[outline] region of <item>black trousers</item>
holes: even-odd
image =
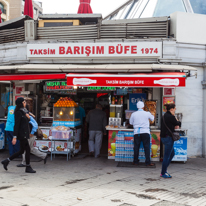
[[[25,152],[26,165],[29,165],[30,163],[30,147],[27,139],[25,138],[21,140],[20,141],[20,150],[16,153],[9,157],[10,160],[12,160],[16,158],[20,155],[21,155]]]
[[[139,161],[139,150],[141,142],[143,142],[143,143],[145,154],[146,159],[145,164],[148,165],[151,163],[150,156],[150,135],[148,133],[144,133],[142,134],[138,134],[134,135],[134,163],[136,163],[136,165]]]

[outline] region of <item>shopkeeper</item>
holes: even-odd
[[[144,149],[145,153],[146,160],[145,162],[146,166],[154,166],[150,159],[150,127],[149,129],[150,124],[149,120],[153,121],[154,120],[154,116],[149,112],[147,112],[143,110],[144,106],[144,103],[141,101],[140,100],[137,104],[138,111],[137,111],[133,113],[132,114],[130,118],[130,124],[133,125],[134,129],[134,160],[133,164],[136,165],[138,165],[139,161],[139,150],[141,142],[143,142]]]

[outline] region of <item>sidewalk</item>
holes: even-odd
[[[31,162],[32,167],[38,172],[35,174],[28,174],[24,172],[24,168],[17,168],[18,161],[14,161],[9,164],[8,171],[4,170],[2,164],[0,167],[0,206],[68,206],[72,205],[79,206],[171,206],[180,206],[184,205],[201,206],[206,206],[206,159],[203,158],[189,159],[186,164],[180,163],[172,163],[169,169],[169,173],[174,177],[171,179],[162,179],[158,176],[160,175],[161,163],[158,162],[155,169],[149,168],[126,168],[116,167],[117,163],[112,160],[107,160],[107,157],[101,157],[97,159],[80,155],[66,162],[66,156],[57,156],[52,162],[49,157],[46,166],[42,162]],[[4,159],[7,156],[7,152],[0,152],[0,160]]]

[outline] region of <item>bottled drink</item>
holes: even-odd
[[[121,96],[120,100],[120,104],[123,105],[123,96]]]
[[[118,104],[118,100],[116,95],[115,100],[115,104]]]
[[[115,97],[113,95],[112,100],[112,104],[115,104]]]

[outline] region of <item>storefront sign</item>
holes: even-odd
[[[87,90],[90,91],[114,91],[117,89],[114,87],[88,87]]]
[[[67,86],[67,82],[65,81],[50,81],[45,83],[46,89],[46,91],[50,91],[63,90],[73,90],[73,87],[69,86]]]
[[[144,101],[148,98],[147,97],[145,93],[140,94],[136,93],[132,94],[129,94],[129,110],[137,110],[137,106],[136,106],[138,101]]]
[[[27,57],[30,58],[85,58],[83,57],[92,58],[97,58],[106,57],[110,58],[119,57],[132,57],[136,58],[141,57],[162,57],[162,42],[130,42],[124,43],[120,42],[114,43],[106,42],[108,43],[73,43],[65,44],[67,43],[61,44],[27,44]]]
[[[170,86],[177,87],[185,87],[185,73],[149,73],[151,74],[124,75],[120,75],[100,74],[68,74],[67,77],[67,85],[70,86],[93,86],[106,87],[110,86],[115,87],[172,87]]]
[[[174,96],[175,94],[175,88],[164,88],[164,92],[163,95],[166,96]]]

